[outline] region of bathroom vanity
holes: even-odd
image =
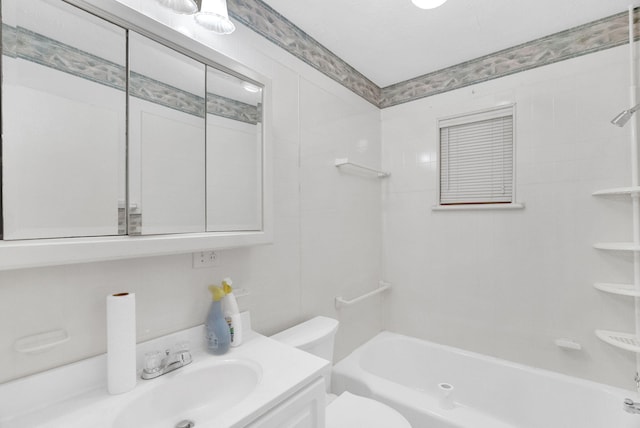
[[[106,387],[106,354],[4,384],[0,386],[0,428],[151,428],[185,426],[201,428],[320,428],[324,427],[325,393],[323,374],[330,370],[329,362],[250,331],[242,345],[221,356],[215,356],[205,353],[203,344],[204,326],[193,328],[137,345],[138,371],[142,370],[145,353],[161,349],[168,349],[177,343],[188,342],[193,359],[192,363],[170,373],[151,380],[142,380],[138,377],[137,385],[132,391],[117,395],[109,395]]]

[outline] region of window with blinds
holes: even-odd
[[[514,105],[509,107],[480,112],[439,121],[440,143],[440,205],[489,204],[505,204],[512,203],[514,198]]]

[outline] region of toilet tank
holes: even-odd
[[[318,316],[274,335],[270,338],[300,349],[327,360],[333,363],[333,354],[335,338],[339,322],[334,319],[322,316]]]

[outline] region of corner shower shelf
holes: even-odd
[[[640,148],[640,140],[638,136],[638,120],[631,120],[630,142],[631,186],[599,190],[591,194],[595,196],[631,196],[633,231],[631,242],[607,242],[594,244],[595,248],[601,250],[631,252],[633,256],[633,279],[632,284],[599,283],[594,284],[595,288],[609,293],[634,297],[634,313],[636,321],[633,333],[627,333],[604,330],[595,330],[595,335],[601,340],[617,348],[636,353],[636,368],[640,368],[640,355],[640,325],[637,320],[640,315],[640,286],[640,227],[639,223],[640,215],[640,168],[638,155]],[[630,82],[629,88],[630,94],[630,105],[635,106],[638,102],[637,85],[638,87],[637,64],[638,59],[636,42],[635,13],[633,6],[629,6],[628,15]],[[621,127],[637,109],[637,107],[633,107],[617,117],[611,122]],[[621,116],[624,120],[618,121]]]
[[[594,244],[594,248],[602,250],[621,251],[631,251],[640,252],[640,244],[635,244],[631,242],[611,242],[609,243],[598,243]]]
[[[605,292],[618,295],[634,297],[640,297],[640,291],[636,290],[634,284],[606,283],[595,283],[594,287],[599,290]]]
[[[640,186],[634,186],[632,187],[626,187],[607,189],[599,190],[591,194],[594,196],[602,196],[625,195],[636,195],[640,194]]]
[[[634,334],[611,331],[601,330],[596,330],[595,333],[598,338],[607,343],[613,346],[629,351],[633,352],[640,353],[640,339]]]

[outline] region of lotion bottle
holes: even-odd
[[[242,342],[242,323],[239,308],[231,286],[232,280],[228,277],[223,280],[222,284],[225,295],[223,302],[223,310],[225,319],[229,327],[231,338],[231,346],[239,346]]]
[[[213,285],[208,288],[212,292],[213,301],[207,316],[206,327],[207,351],[212,354],[219,355],[226,353],[229,349],[231,340],[229,327],[224,317],[222,306],[222,300],[225,295],[224,289]]]

